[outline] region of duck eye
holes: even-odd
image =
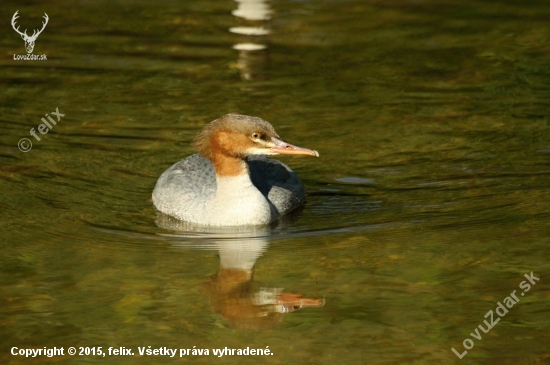
[[[253,135],[251,135],[253,139],[259,139],[260,137],[259,133],[255,132],[253,133],[251,134]]]

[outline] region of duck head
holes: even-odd
[[[218,176],[231,176],[238,175],[247,171],[245,157],[252,155],[308,155],[318,157],[319,155],[317,151],[290,144],[280,137],[270,123],[260,118],[236,114],[228,114],[207,125],[194,140],[194,145],[199,153],[212,161]]]

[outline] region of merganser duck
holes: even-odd
[[[305,194],[303,186],[297,175],[283,163],[263,156],[282,154],[319,156],[317,151],[293,145],[283,140],[276,132],[271,124],[261,118],[235,114],[228,114],[207,125],[194,140],[194,145],[199,153],[191,156],[174,164],[159,177],[152,195],[153,204],[161,212],[182,220],[201,225],[218,226],[263,225],[268,224],[305,203]]]

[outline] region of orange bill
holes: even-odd
[[[275,144],[269,149],[274,153],[278,154],[295,155],[309,155],[319,157],[319,153],[317,151],[302,147],[296,146],[276,137],[272,137],[272,142]]]

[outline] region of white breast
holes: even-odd
[[[273,221],[275,218],[271,204],[253,184],[248,173],[232,177],[216,177],[217,189],[215,196],[208,202],[205,205],[204,215],[202,221],[212,225],[246,225],[267,224]]]

